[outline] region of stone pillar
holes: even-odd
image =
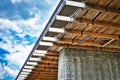
[[[58,80],[120,80],[120,53],[115,53],[99,51],[79,50],[81,49],[64,49],[62,50],[61,50],[59,58],[58,76]]]

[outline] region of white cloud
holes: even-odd
[[[0,80],[2,80],[4,78],[5,72],[5,71],[2,64],[0,62]]]
[[[41,24],[37,23],[40,22],[40,15],[38,14],[36,14],[35,17],[31,18],[27,20],[22,20],[24,19],[18,20],[12,20],[0,18],[0,25],[1,25],[0,29],[10,29],[19,33],[23,33],[21,32],[25,31],[25,34],[30,34],[32,36],[37,36],[38,37],[40,33],[40,30],[42,30],[44,25],[45,24]]]
[[[4,66],[4,68],[7,74],[12,75],[10,76],[16,77],[17,74],[20,69],[23,65],[25,61],[32,49],[35,43],[36,42],[34,42],[29,45],[28,44],[31,40],[28,41],[28,40],[23,36],[28,35],[32,37],[39,37],[41,29],[42,29],[41,26],[43,24],[39,24],[36,22],[38,22],[40,17],[41,16],[37,15],[33,18],[31,18],[27,20],[15,20],[17,21],[13,20],[5,19],[0,18],[0,30],[4,31],[6,32],[1,33],[0,31],[0,34],[1,38],[5,41],[1,42],[0,43],[0,48],[1,48],[9,52],[9,54],[5,54],[4,60],[7,60],[8,61],[8,65],[6,66]],[[22,38],[22,42],[21,40],[20,43],[17,43],[17,42],[16,38],[15,40],[12,33],[11,35],[9,30],[12,30],[18,33],[14,34],[15,35],[16,35]],[[4,75],[4,74],[0,72],[0,78],[5,78],[3,77]],[[16,67],[14,70],[12,65],[15,65]]]
[[[11,76],[16,77],[17,74],[20,69],[23,65],[26,59],[30,53],[35,43],[35,42],[32,43],[28,45],[28,43],[32,40],[28,40],[23,36],[28,35],[31,37],[39,37],[40,33],[45,25],[46,24],[41,24],[37,23],[40,21],[40,15],[36,14],[35,17],[25,20],[22,19],[18,20],[12,20],[0,18],[0,30],[5,31],[1,33],[0,34],[1,38],[5,41],[0,42],[0,48],[1,48],[9,52],[9,54],[5,54],[4,60],[7,60],[8,62],[7,66],[5,65],[3,66],[4,68],[3,72],[4,71]],[[13,33],[12,35],[10,31],[11,30],[12,30],[16,32],[16,34],[14,34],[15,36],[16,35],[21,38],[23,39],[19,42],[21,43],[17,43],[17,40],[13,37]],[[4,74],[0,72],[0,78],[4,78]]]
[[[20,45],[16,45],[16,47],[12,49],[16,49],[14,50],[19,52],[14,52],[10,54],[6,54],[5,56],[5,60],[9,61],[9,65],[16,65],[20,68],[21,68],[26,59],[33,47],[33,45],[25,45],[27,46]]]
[[[19,71],[17,69],[13,69],[7,66],[5,66],[4,69],[8,75],[10,75],[14,77],[14,79],[17,75]]]
[[[13,4],[18,3],[19,3],[24,0],[11,0],[11,1]]]
[[[1,26],[0,29],[6,29],[4,28],[9,29],[10,29],[14,30],[18,32],[22,32],[22,31],[19,27],[19,25],[18,27],[16,21],[12,21],[7,19],[0,18],[0,22]]]

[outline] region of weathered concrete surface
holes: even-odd
[[[114,53],[98,51],[89,51],[85,50],[71,49],[64,49],[60,52],[59,61],[58,78],[58,80],[120,80],[120,53]]]

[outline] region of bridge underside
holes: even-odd
[[[61,0],[60,3],[56,9],[47,25],[34,48],[20,72],[17,78],[19,80],[72,80],[119,80],[120,78],[120,4],[120,0]]]

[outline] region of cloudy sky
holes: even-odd
[[[58,4],[58,0],[0,0],[0,80],[14,80],[21,68],[24,62],[32,49],[38,38],[44,27],[51,15],[54,10],[56,5]]]

